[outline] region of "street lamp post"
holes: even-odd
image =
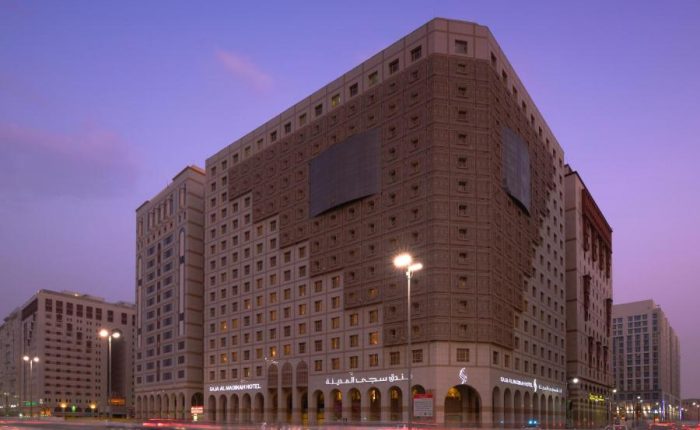
[[[112,330],[111,332],[106,329],[101,329],[98,335],[102,338],[107,338],[108,344],[108,361],[107,368],[108,372],[107,399],[107,405],[109,412],[108,420],[112,418],[112,412],[111,403],[110,399],[112,394],[112,375],[111,371],[112,355],[112,338],[116,339],[120,338],[121,334],[120,330]]]
[[[406,357],[408,366],[408,428],[412,428],[413,408],[412,377],[412,362],[411,349],[412,345],[411,320],[411,280],[413,273],[421,270],[424,266],[419,262],[414,262],[412,256],[406,252],[395,257],[393,261],[394,267],[406,270],[407,286],[407,352]]]
[[[33,364],[39,362],[39,357],[35,356],[31,357],[27,355],[23,355],[23,360],[29,364],[29,393],[30,413],[30,417],[33,417],[33,409],[32,388],[32,382]]]

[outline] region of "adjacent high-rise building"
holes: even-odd
[[[563,426],[566,414],[565,221],[564,153],[488,28],[467,22],[436,18],[206,160],[204,207],[204,405],[208,420],[233,423],[250,422],[321,423],[423,420],[472,426],[518,426],[533,419],[548,427]],[[423,265],[411,268],[409,300],[406,270],[394,267],[393,257],[406,252]],[[161,242],[169,233],[139,233],[139,253]],[[154,338],[146,350],[165,343]],[[148,268],[148,256],[138,254]]]
[[[567,165],[565,179],[566,275],[566,299],[567,349],[566,354],[569,395],[567,413],[567,423],[576,428],[603,428],[609,423],[612,401],[611,333],[612,309],[612,230],[579,174]]]
[[[142,204],[136,211],[136,317],[135,412],[137,417],[161,417],[182,418],[190,416],[191,406],[202,406],[202,370],[203,278],[204,172],[198,167],[188,166],[176,175],[168,186],[152,199]]]
[[[18,377],[21,357],[21,347],[20,312],[18,308],[5,318],[0,328],[0,396],[0,415],[5,416],[17,416],[20,412],[19,405],[20,381]]]
[[[617,390],[615,397],[615,413],[629,420],[656,419],[664,421],[680,419],[680,345],[676,334],[662,309],[651,300],[641,301],[614,305],[612,314],[613,320],[613,367],[614,383]]]
[[[13,353],[11,366],[15,367],[22,415],[94,416],[103,415],[111,411],[114,416],[128,416],[133,404],[133,350],[134,310],[133,304],[121,302],[109,303],[100,298],[78,293],[40,290],[21,307],[17,315],[9,317],[19,319],[14,336],[19,338],[20,346]],[[108,339],[100,336],[102,329],[111,335],[117,333],[109,344]]]

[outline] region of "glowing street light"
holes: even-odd
[[[32,379],[33,364],[39,362],[40,360],[38,356],[31,357],[27,355],[24,355],[23,358],[24,361],[29,364],[29,393],[30,413],[30,417],[34,416],[33,415],[33,409],[32,388],[32,383],[33,377]]]
[[[113,418],[112,417],[111,399],[112,393],[112,375],[111,371],[112,355],[112,339],[119,339],[121,336],[121,332],[118,330],[112,330],[111,332],[106,329],[101,329],[98,335],[102,338],[107,338],[108,342],[108,363],[107,367],[108,371],[108,377],[107,400],[109,412],[109,419]]]
[[[406,270],[407,286],[407,352],[406,357],[408,364],[408,395],[409,399],[408,418],[408,428],[410,429],[412,425],[413,411],[412,375],[412,361],[411,350],[412,344],[411,321],[411,279],[414,272],[420,271],[423,267],[422,263],[418,262],[414,262],[412,254],[406,253],[398,254],[393,260],[394,267]]]

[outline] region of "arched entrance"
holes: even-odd
[[[219,421],[225,423],[227,420],[227,398],[224,394],[219,397],[218,405],[219,409],[218,417],[217,417]]]
[[[350,389],[348,396],[350,400],[351,420],[357,422],[361,421],[361,395],[358,389]]]
[[[255,422],[264,422],[264,398],[261,392],[255,395],[254,410],[254,416]]]
[[[369,421],[381,421],[381,394],[378,388],[373,387],[368,390],[367,394],[369,399]]]
[[[515,427],[522,427],[524,423],[523,420],[523,411],[522,396],[520,391],[516,389],[514,396],[514,421]]]
[[[242,408],[241,421],[244,423],[250,423],[251,421],[251,399],[250,394],[247,393],[242,396]]]
[[[316,411],[316,425],[323,425],[325,420],[325,407],[324,394],[320,391],[316,391],[314,394],[315,403]]]
[[[230,422],[238,423],[240,418],[239,413],[240,415],[240,400],[238,394],[233,394],[230,398]]]
[[[525,392],[524,396],[523,397],[523,420],[522,424],[526,423],[528,420],[532,419],[531,397],[529,392]]]
[[[285,391],[285,422],[290,424],[292,423],[293,415],[293,399],[292,394],[289,390]]]
[[[343,416],[343,409],[342,394],[338,389],[331,391],[332,406],[333,414],[333,418],[336,422],[342,420]]]
[[[402,390],[398,387],[394,386],[389,389],[390,405],[390,421],[401,421],[403,412],[402,403]]]
[[[278,399],[279,377],[279,371],[276,364],[272,364],[267,368],[268,376],[268,416],[267,421],[275,424],[278,420]]]
[[[460,423],[469,427],[476,427],[480,426],[481,420],[481,400],[477,391],[471,386],[460,384],[449,389],[446,394],[444,403],[445,419],[445,423]]]
[[[502,402],[501,392],[499,387],[494,387],[492,394],[492,418],[494,427],[503,427],[504,423],[503,409]]]
[[[179,419],[184,419],[187,413],[187,411],[185,403],[185,397],[184,393],[179,393],[178,395],[178,399],[177,406],[178,404],[177,412],[178,416],[176,417]]]
[[[212,422],[216,422],[217,415],[216,412],[216,400],[215,396],[211,395],[209,398],[208,405],[208,420]]]
[[[505,389],[503,398],[504,400],[503,405],[504,423],[504,427],[512,427],[514,423],[513,408],[513,403],[512,394],[510,389]]]

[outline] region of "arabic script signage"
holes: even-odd
[[[261,385],[257,383],[251,384],[243,384],[229,385],[209,386],[209,392],[237,391],[250,390],[256,390],[261,389]]]
[[[548,385],[538,385],[536,379],[530,381],[526,381],[500,376],[500,382],[511,385],[515,385],[530,388],[535,392],[540,391],[560,394],[564,391],[561,388]]]
[[[344,385],[359,384],[370,383],[372,384],[376,383],[389,382],[391,383],[399,381],[406,381],[409,379],[402,373],[399,375],[392,373],[390,375],[378,377],[356,377],[351,373],[349,378],[337,378],[339,379],[331,378],[326,378],[325,383],[327,385],[337,385],[335,386]]]

